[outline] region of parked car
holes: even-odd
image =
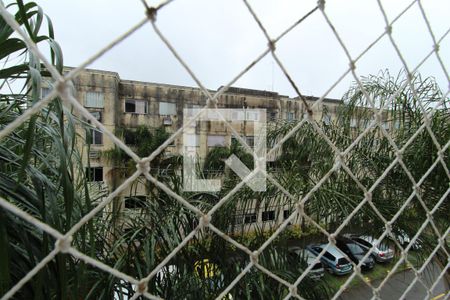
[[[343,253],[334,245],[330,245],[324,253],[320,259],[326,269],[333,273],[338,275],[342,275],[347,274],[351,272],[353,267],[351,263],[347,259]],[[307,245],[307,249],[311,251],[313,254],[318,256],[326,246],[328,244],[324,244],[320,245]]]
[[[302,272],[307,268],[313,264],[317,257],[315,254],[314,254],[309,250],[294,246],[288,249],[290,253],[295,255],[295,259],[299,260],[301,264],[301,268]],[[324,269],[322,263],[319,261],[314,264],[314,265],[307,275],[310,278],[314,280],[318,280],[322,277],[324,276]]]
[[[339,235],[336,239],[336,246],[350,258],[355,264],[359,264],[359,262],[363,259],[367,252],[367,251],[362,248],[352,240],[348,238]],[[374,266],[374,260],[370,255],[364,259],[361,265],[362,269],[372,269]]]
[[[373,248],[372,253],[372,257],[378,262],[390,262],[394,257],[394,249],[392,249],[385,243],[379,241],[371,236],[365,235],[358,236],[353,234],[350,238],[355,242],[362,248],[368,252],[374,245],[379,244]]]
[[[411,241],[411,239],[407,233],[402,229],[397,229],[394,234],[397,240],[403,248],[406,248],[409,244]],[[415,250],[420,250],[422,247],[422,241],[419,237],[418,239],[416,239],[414,243],[411,247],[410,249]]]

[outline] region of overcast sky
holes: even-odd
[[[159,27],[207,88],[215,89],[227,83],[266,48],[267,41],[241,0],[176,0],[158,13],[157,22]],[[143,4],[138,0],[47,0],[38,2],[52,19],[57,39],[62,47],[66,66],[77,66],[144,17]],[[320,11],[316,11],[277,44],[277,54],[304,95],[322,96],[348,68],[348,60]],[[194,86],[194,82],[152,30],[152,25],[148,24],[94,63],[89,67],[118,72],[122,79],[127,79]],[[385,25],[382,14],[376,0],[329,0],[326,4],[326,12],[342,38],[352,57],[356,57],[384,31]],[[416,3],[393,27],[393,35],[411,70],[432,50],[432,40]],[[265,0],[249,1],[271,36],[275,37],[313,8],[318,1],[294,0],[271,1]],[[275,91],[290,96],[296,96],[294,91],[269,54],[233,86]],[[357,73],[361,76],[376,74],[383,69],[389,69],[392,74],[398,73],[402,65],[386,35],[357,63]],[[450,27],[449,17],[450,0],[423,0],[423,4],[436,37],[440,38]],[[434,55],[419,69],[422,76],[434,76],[444,91],[448,90],[448,82]],[[412,1],[386,0],[382,2],[390,21]],[[339,99],[352,83],[353,79],[349,74],[328,96]],[[441,43],[440,52],[448,71],[450,58],[450,35]],[[159,1],[149,1],[150,6]]]

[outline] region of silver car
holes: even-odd
[[[294,253],[299,259],[300,260],[307,263],[307,265],[305,269],[313,264],[317,257],[317,256],[310,251],[309,250],[294,246],[289,248],[289,252]],[[322,264],[319,259],[319,261],[317,261],[309,272],[307,276],[312,279],[317,280],[318,280],[324,276],[324,269]]]
[[[394,257],[394,250],[390,248],[387,244],[379,241],[371,236],[363,235],[359,236],[351,236],[352,240],[365,250],[369,250],[373,245],[378,244],[372,251],[372,255],[377,262],[387,262],[391,261]]]

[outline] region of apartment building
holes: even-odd
[[[173,133],[183,125],[183,108],[200,108],[205,106],[207,102],[206,97],[199,88],[158,83],[135,81],[121,79],[118,73],[100,70],[88,69],[74,79],[75,96],[85,108],[110,131],[117,134],[119,130],[125,128],[131,131],[143,125],[154,129],[164,127],[166,132]],[[265,109],[267,122],[273,122],[281,119],[287,121],[299,119],[306,113],[304,105],[298,98],[293,98],[274,92],[233,87],[231,87],[218,98],[218,108],[259,109]],[[113,172],[115,166],[101,155],[116,146],[105,134],[93,128],[88,134],[84,133],[84,129],[80,129],[79,134],[86,137],[86,143],[79,146],[83,154],[90,180],[106,189],[113,190],[118,186],[117,173]],[[222,124],[209,125],[201,127],[195,142],[199,158],[205,157],[212,147],[229,147],[233,138],[231,132]],[[315,109],[314,115],[317,121],[330,122],[335,118],[336,108],[340,101],[332,99],[325,99]],[[254,213],[241,215],[243,223],[254,223],[276,219],[275,212],[270,211],[258,216]],[[125,199],[122,203],[122,209],[132,208],[136,206],[134,202],[127,202],[127,197],[132,194],[145,196],[145,188],[134,185],[133,190],[126,190],[122,194]],[[181,135],[165,149],[165,155],[181,154],[183,147],[183,139]],[[239,126],[235,128],[251,147],[253,142],[252,127]],[[311,105],[318,99],[314,97],[305,97]],[[208,90],[212,95],[218,90]],[[286,215],[287,211],[283,211],[278,214]],[[129,142],[126,138],[122,136],[125,143]],[[48,88],[44,88],[43,93],[48,92]]]

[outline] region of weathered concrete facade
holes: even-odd
[[[199,88],[156,83],[126,80],[122,80],[118,73],[105,71],[87,69],[74,79],[75,95],[79,102],[90,112],[110,131],[117,134],[121,128],[133,129],[143,125],[153,128],[164,127],[167,132],[173,133],[183,125],[183,108],[200,108],[206,105],[206,97]],[[304,105],[299,99],[281,95],[275,92],[264,91],[231,87],[218,98],[218,108],[261,109],[266,109],[268,123],[281,119],[286,120],[300,119],[306,112]],[[116,171],[118,162],[113,162],[104,158],[101,154],[107,150],[115,147],[114,143],[103,133],[94,131],[93,136],[86,135],[85,130],[81,128],[79,134],[91,140],[80,146],[87,166],[91,168],[93,176],[92,180],[101,183],[111,191],[115,189],[121,182]],[[223,140],[223,146],[230,146],[232,133],[220,122],[209,121],[201,125],[198,131],[199,138],[198,151],[200,157],[205,157],[213,145],[209,144],[208,137],[212,136]],[[330,122],[335,118],[336,108],[340,101],[331,99],[325,99],[315,108],[314,115],[317,121],[327,117]],[[167,155],[171,153],[181,153],[183,145],[182,135],[164,150]],[[253,126],[239,124],[233,127],[244,137],[251,137],[253,130]],[[125,197],[132,194],[146,194],[145,188],[138,184],[132,187],[133,191],[127,190],[121,194]],[[306,97],[311,105],[318,99],[314,97]],[[251,221],[260,222],[261,216],[251,217]],[[244,224],[249,217],[243,214]],[[284,214],[284,210],[278,211],[277,215]],[[210,94],[215,94],[216,90],[210,90]],[[121,201],[122,209],[126,206]]]

